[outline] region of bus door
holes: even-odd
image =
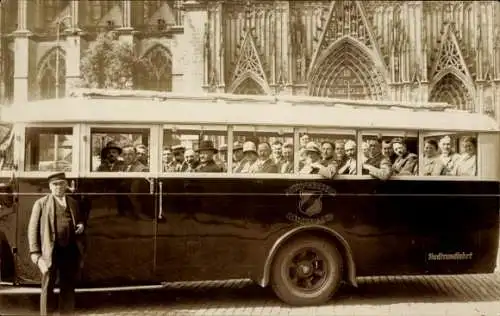
[[[13,172],[10,178],[1,177],[0,184],[0,282],[14,282],[15,274],[15,253],[17,249],[16,244],[17,240],[16,235],[17,213],[17,193],[18,191],[17,182]]]
[[[143,148],[152,152],[150,141],[152,128],[108,127],[85,127],[89,142],[85,144],[84,159],[86,171],[80,181],[78,190],[82,196],[82,204],[88,212],[86,230],[86,239],[87,247],[82,276],[83,283],[94,284],[126,285],[143,284],[152,281],[154,268],[154,244],[156,220],[155,181],[150,169],[152,154],[142,155]]]

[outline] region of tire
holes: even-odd
[[[297,239],[285,244],[278,252],[273,262],[271,274],[271,282],[273,290],[278,297],[284,302],[290,305],[298,306],[319,305],[328,302],[338,289],[341,283],[342,279],[343,260],[338,250],[332,243],[320,238],[310,236]]]

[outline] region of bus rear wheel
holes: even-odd
[[[296,306],[317,305],[326,303],[335,293],[341,284],[342,278],[342,258],[336,247],[331,243],[324,239],[313,237],[307,237],[295,240],[287,244],[279,250],[272,267],[271,280],[273,290],[279,298],[287,304]]]

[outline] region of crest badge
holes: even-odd
[[[329,186],[321,183],[310,182],[308,183],[302,183],[291,186],[287,191],[287,196],[295,196],[297,199],[297,210],[298,214],[290,213],[287,214],[287,218],[295,222],[306,224],[321,224],[333,220],[333,215],[330,213],[320,217],[317,216],[323,211],[323,199],[328,196],[333,198],[336,194],[335,190]]]

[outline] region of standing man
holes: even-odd
[[[83,242],[81,236],[84,230],[83,217],[76,200],[66,195],[68,185],[64,172],[51,175],[48,180],[51,193],[35,201],[32,211],[28,228],[28,237],[31,260],[37,265],[42,275],[41,286],[40,311],[41,315],[47,315],[47,309],[52,309],[55,302],[54,286],[58,275],[60,291],[59,300],[59,309],[62,314],[72,314],[74,307],[76,281],[81,262],[83,251]]]

